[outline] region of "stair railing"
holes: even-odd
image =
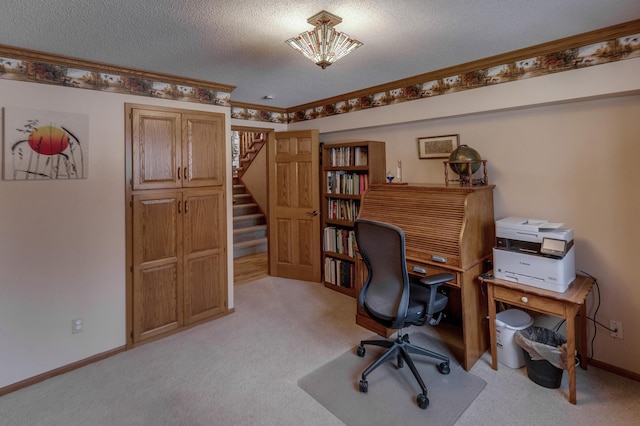
[[[266,134],[261,132],[257,132],[239,131],[239,166],[237,169],[238,176],[241,177],[250,165],[266,141]]]

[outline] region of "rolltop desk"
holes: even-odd
[[[449,294],[448,316],[455,321],[454,334],[456,340],[453,352],[465,370],[469,371],[489,346],[487,311],[487,295],[483,292],[478,280],[479,275],[487,269],[495,241],[495,231],[493,205],[493,185],[474,186],[420,185],[393,185],[381,184],[371,186],[362,198],[359,218],[382,221],[400,227],[405,233],[407,268],[410,275],[421,277],[443,272],[454,273],[454,280],[447,283]],[[356,323],[381,335],[388,336],[393,332],[378,325],[358,306]],[[364,283],[367,272],[361,257],[357,255],[356,266],[356,290],[358,294]]]

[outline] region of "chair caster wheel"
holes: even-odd
[[[422,409],[426,409],[429,405],[429,400],[425,394],[418,394],[416,399],[418,406]]]
[[[362,393],[367,393],[368,391],[368,382],[365,380],[360,380],[359,385],[359,391]]]
[[[438,365],[438,370],[441,374],[446,375],[450,373],[450,367],[448,362],[442,362],[442,363]]]
[[[362,346],[358,346],[357,349],[357,355],[360,357],[364,357],[366,352],[364,347]]]
[[[397,355],[397,368],[399,369],[403,368],[404,364],[404,361],[401,354]]]

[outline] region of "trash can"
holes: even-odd
[[[560,334],[545,328],[533,326],[523,330],[519,330],[515,337],[515,341],[521,348],[524,358],[528,376],[530,380],[543,387],[554,389],[560,387],[562,379],[563,370],[567,368],[567,350],[566,339]]]
[[[531,316],[525,312],[517,309],[510,309],[497,313],[495,322],[498,353],[498,361],[511,368],[520,368],[524,366],[525,362],[523,354],[520,348],[515,342],[515,334],[518,330],[522,330],[528,328],[533,324],[533,320]]]

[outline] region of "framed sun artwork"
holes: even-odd
[[[88,150],[89,116],[84,114],[14,108],[4,108],[3,159],[3,180],[59,180],[86,179],[88,175]]]

